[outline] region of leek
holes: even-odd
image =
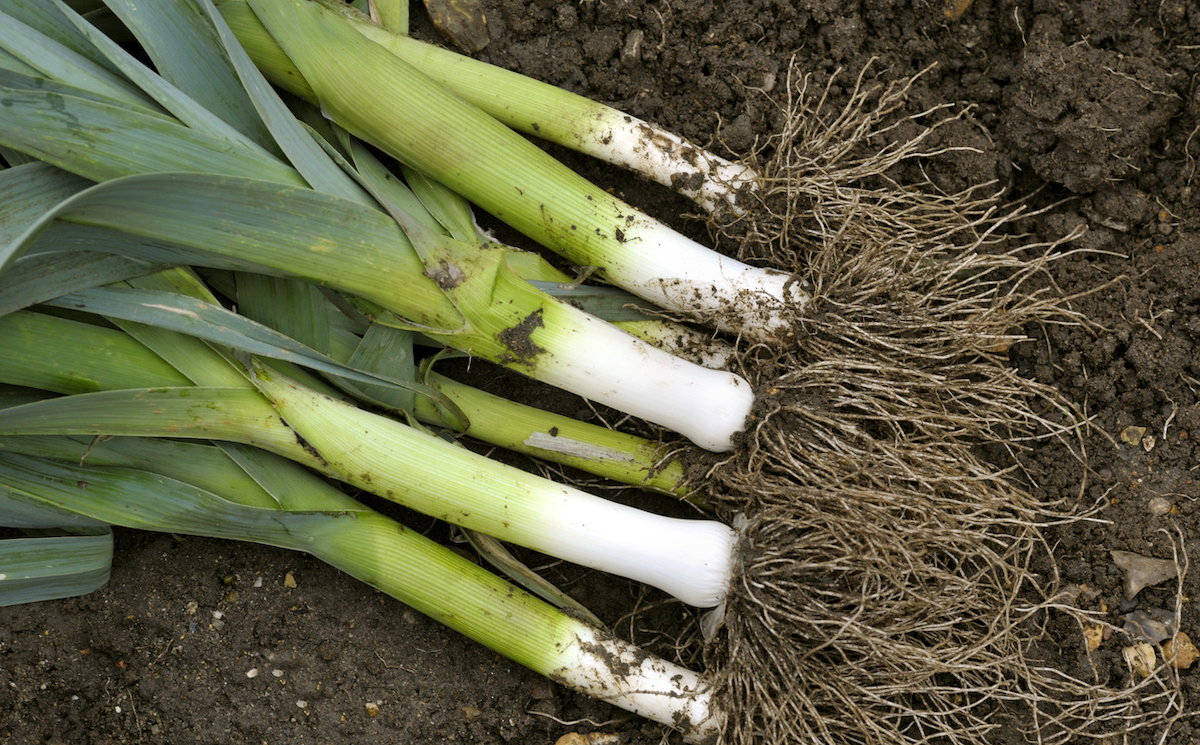
[[[688,197],[708,212],[729,208],[739,211],[738,196],[743,189],[757,189],[758,175],[748,166],[727,160],[689,142],[674,133],[606,105],[565,90],[413,38],[400,30],[389,30],[387,24],[353,23],[353,29],[511,128],[639,173]],[[224,0],[217,6],[241,42],[273,82],[316,104],[316,93],[254,14],[246,0]]]
[[[310,553],[446,625],[561,684],[681,730],[689,742],[715,741],[724,718],[712,700],[709,685],[696,673],[646,653],[606,632],[574,619],[410,529],[360,505],[315,480],[307,482],[305,493],[293,496],[302,506],[251,504],[146,470],[117,466],[79,466],[35,456],[0,451],[0,517],[36,510],[134,528],[256,542]]]
[[[714,741],[725,720],[707,681],[689,670],[647,654],[611,634],[562,613],[415,532],[364,507],[309,472],[289,470],[290,464],[255,450],[135,439],[96,441],[44,435],[33,437],[0,437],[0,524],[50,520],[53,524],[114,525],[257,542],[306,551],[557,682],[683,731],[688,742]],[[124,321],[158,353],[110,328],[21,310],[0,320],[44,322],[46,336],[8,335],[4,349],[42,347],[42,359],[0,357],[0,378],[19,374],[22,383],[68,392],[144,382],[158,373],[167,383],[189,378],[201,382],[229,382],[229,361],[193,338]],[[103,398],[118,391],[42,400],[31,431],[41,433],[87,432],[108,417]],[[257,410],[238,393],[250,393],[269,408],[260,394],[246,388],[174,388],[200,412]],[[53,567],[39,569],[40,578],[24,570],[19,556],[4,564],[23,575],[19,582],[39,580],[37,587],[15,587],[12,598],[28,600],[61,594]],[[119,353],[124,363],[101,380],[64,377],[50,360],[65,356],[81,369]],[[171,420],[173,409],[155,402],[140,420],[167,419],[164,434],[177,437],[204,436],[187,416]],[[99,580],[108,563],[88,569],[77,558],[71,592],[81,592]],[[12,422],[38,400],[36,396],[4,396],[0,417]],[[187,274],[176,270],[149,284],[188,286]],[[286,425],[264,421],[250,424],[252,429],[281,429],[298,439]],[[140,416],[118,400],[115,410],[127,420]],[[72,351],[69,356],[48,351],[45,339]],[[23,556],[36,546],[10,543],[9,550]],[[181,366],[178,371],[161,367],[169,359]],[[42,567],[54,555],[42,552]],[[223,399],[235,405],[222,409]]]
[[[350,132],[451,188],[503,221],[580,266],[600,267],[609,281],[661,307],[756,340],[772,340],[789,333],[789,315],[808,300],[790,274],[750,266],[707,249],[590,184],[515,132],[455,95],[379,45],[367,42],[351,25],[364,22],[343,6],[305,0],[250,0],[255,13],[301,73],[325,114]]]

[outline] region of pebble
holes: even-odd
[[[1174,560],[1160,559],[1123,551],[1111,551],[1114,564],[1123,571],[1126,577],[1125,590],[1125,598],[1131,600],[1145,587],[1154,585],[1177,576],[1179,567]]]
[[[1200,652],[1191,641],[1187,634],[1183,632],[1178,632],[1173,639],[1163,643],[1163,653],[1168,663],[1177,669],[1188,669],[1200,656]]]
[[[1132,646],[1126,647],[1122,650],[1123,656],[1132,671],[1139,677],[1148,677],[1154,668],[1157,661],[1155,650],[1150,644],[1143,642]]]
[[[1139,445],[1146,433],[1147,428],[1138,426],[1130,426],[1123,429],[1120,435],[1120,439],[1128,445]]]
[[[365,704],[365,708],[366,712],[369,717],[376,717],[380,712],[380,708],[378,704],[374,702],[369,702]]]
[[[1173,505],[1169,500],[1161,497],[1153,497],[1148,504],[1148,511],[1153,516],[1161,516],[1167,514],[1172,511]]]
[[[1123,630],[1134,638],[1155,643],[1161,643],[1169,639],[1175,634],[1174,625],[1174,613],[1165,609],[1152,607],[1147,609],[1139,609],[1126,615],[1126,623]]]

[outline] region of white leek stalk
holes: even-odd
[[[669,518],[621,505],[491,460],[413,428],[296,385],[274,371],[256,367],[255,382],[274,403],[281,416],[339,477],[348,483],[431,516],[562,559],[655,586],[692,605],[711,608],[723,602],[732,578],[736,532],[718,521]]]
[[[511,297],[509,309],[534,309],[524,316],[507,320],[507,325],[492,336],[511,346],[511,350],[495,349],[488,356],[550,384],[678,432],[702,448],[719,453],[733,449],[733,437],[743,430],[755,398],[748,382],[735,374],[690,363],[563,302],[554,302],[510,272],[491,275],[496,296]],[[485,352],[481,345],[467,351]],[[475,318],[483,319],[483,309]]]

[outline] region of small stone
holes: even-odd
[[[259,670],[256,668],[252,668],[246,672],[246,677],[251,679],[256,678],[259,674]]]
[[[1174,623],[1174,613],[1165,609],[1152,607],[1147,609],[1136,610],[1126,615],[1126,623],[1123,630],[1133,638],[1154,643],[1161,643],[1170,639],[1175,634]]]
[[[308,701],[301,699],[296,701],[297,708],[304,709],[308,707]]]
[[[1142,446],[1145,452],[1149,452],[1153,449],[1156,443],[1155,438],[1151,435],[1146,435],[1142,440]]]
[[[1124,551],[1112,551],[1113,562],[1126,574],[1125,597],[1131,600],[1145,587],[1154,585],[1177,576],[1178,572],[1178,566],[1174,560],[1158,559]]]
[[[1083,629],[1086,644],[1086,648],[1088,652],[1096,651],[1101,645],[1104,640],[1104,625],[1097,623],[1085,623]]]
[[[261,588],[263,585],[263,579],[261,575],[255,578],[253,585],[253,587],[257,588]]]
[[[1122,649],[1124,659],[1136,676],[1145,678],[1150,675],[1157,661],[1156,653],[1150,644],[1143,642]]]
[[[369,702],[365,704],[365,709],[368,716],[372,718],[378,716],[380,712],[380,708],[378,704],[374,702]]]
[[[288,571],[285,576],[284,581],[284,586],[290,588],[296,588],[297,584],[294,575],[293,571]]]
[[[1148,504],[1148,511],[1153,516],[1161,516],[1170,513],[1173,508],[1173,504],[1167,499],[1160,497],[1153,497]]]
[[[1185,632],[1178,632],[1173,639],[1163,643],[1163,652],[1167,663],[1178,669],[1188,669],[1200,656],[1200,652]]]
[[[461,709],[463,714],[466,719],[471,720],[479,717],[482,713],[481,709],[473,706],[466,706]]]
[[[280,678],[284,675],[283,670],[279,669],[273,669],[271,672],[272,675],[277,678]]]
[[[639,59],[642,45],[644,38],[644,32],[640,29],[633,29],[627,36],[621,52],[621,61],[626,64],[634,63]]]
[[[1133,426],[1128,426],[1120,433],[1120,439],[1127,444],[1132,445],[1138,445],[1141,441],[1147,431],[1145,427]]]

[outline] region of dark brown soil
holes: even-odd
[[[1094,590],[1085,604],[1119,627],[1125,612],[1174,607],[1179,594],[1170,581],[1126,601],[1111,550],[1200,561],[1200,196],[1193,185],[1199,154],[1200,4],[1192,0],[796,0],[660,0],[487,0],[490,44],[478,57],[604,101],[737,156],[747,153],[779,124],[770,94],[783,92],[791,64],[821,87],[841,68],[847,85],[866,63],[885,82],[937,65],[912,89],[912,112],[945,102],[971,106],[972,115],[941,131],[939,145],[974,147],[929,162],[927,174],[948,191],[982,180],[1000,179],[1012,197],[1054,207],[1025,226],[1043,240],[1056,239],[1082,223],[1089,230],[1076,246],[1092,249],[1055,264],[1054,277],[1066,293],[1090,293],[1073,304],[1093,321],[1088,327],[1037,327],[1011,354],[1021,371],[1058,387],[1085,416],[1091,479],[1079,496],[1079,464],[1057,444],[1031,453],[1027,470],[1040,495],[1107,504],[1098,521],[1050,532],[1064,579]],[[304,555],[208,540],[119,531],[112,582],[89,597],[0,610],[0,740],[9,743],[551,743],[568,731],[618,733],[623,743],[659,743],[664,730],[561,689]],[[652,619],[627,613],[661,598],[626,582],[563,568],[559,579],[625,636],[664,652],[672,640],[649,628],[683,628],[691,616],[679,606],[661,606]],[[1118,688],[1129,680],[1119,632],[1088,656],[1078,626],[1052,625],[1046,643],[1058,668],[1083,676],[1093,663]],[[652,185],[600,165],[569,158],[586,176],[700,238],[701,224],[680,219],[688,204]],[[1192,571],[1182,586],[1182,629],[1200,641],[1200,571]],[[1200,664],[1179,675],[1186,712],[1200,712]],[[1165,743],[1200,743],[1200,718],[1183,717]],[[414,11],[416,34],[434,38],[424,16]],[[1171,507],[1167,514],[1152,515],[1149,502],[1157,496]],[[1129,742],[1157,742],[1157,732]],[[588,409],[567,400],[573,414]]]

